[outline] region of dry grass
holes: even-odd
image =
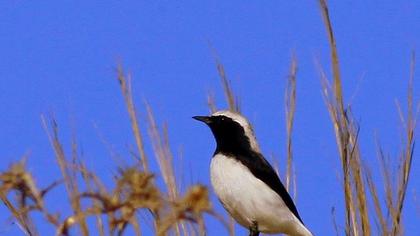
[[[333,77],[332,86],[326,77],[325,73],[322,73],[321,77],[323,85],[323,94],[332,121],[334,125],[335,133],[342,166],[344,191],[346,207],[346,235],[370,235],[370,224],[367,207],[366,192],[364,181],[362,179],[361,168],[362,166],[358,141],[359,128],[357,124],[352,118],[350,108],[344,107],[344,100],[342,91],[341,76],[335,39],[330,19],[327,5],[324,0],[320,0],[321,10],[327,31],[331,51],[332,73]]]
[[[224,66],[221,61],[215,49],[211,47],[216,66],[220,80],[225,96],[225,97],[229,110],[234,112],[241,113],[239,99],[235,94],[232,89],[230,80],[227,77]],[[208,105],[210,109],[212,112],[217,110],[216,105],[214,101],[214,96],[211,92],[208,96]]]
[[[292,166],[293,160],[292,135],[293,126],[296,107],[296,91],[297,61],[295,56],[293,54],[291,62],[290,69],[285,92],[285,104],[286,126],[287,141],[286,146],[287,152],[286,179],[285,177],[286,183],[286,188],[290,193],[290,188],[292,181],[296,184],[295,177],[293,170],[292,172],[293,164]],[[296,188],[293,192],[296,194]]]
[[[33,220],[30,214],[34,211],[37,211],[43,214],[46,219],[56,227],[59,225],[57,216],[49,213],[45,206],[44,197],[50,189],[54,187],[57,183],[55,182],[43,189],[37,187],[33,177],[26,169],[25,160],[24,158],[23,161],[11,165],[9,169],[0,173],[0,179],[1,183],[0,190],[0,195],[1,199],[5,205],[10,211],[13,216],[17,221],[17,224],[26,235],[39,235],[37,229],[36,225],[34,225]],[[14,201],[10,199],[8,196],[10,192],[14,192]]]
[[[178,175],[174,167],[174,155],[170,148],[166,123],[160,128],[156,121],[151,107],[145,102],[146,120],[141,120],[137,114],[131,86],[131,78],[119,67],[117,77],[126,106],[137,149],[133,154],[138,162],[133,166],[119,168],[114,180],[114,188],[108,188],[95,173],[87,168],[79,154],[77,142],[73,139],[68,153],[59,137],[59,127],[53,117],[42,117],[42,123],[55,154],[56,159],[62,175],[60,179],[43,188],[37,185],[33,176],[26,168],[25,159],[0,172],[0,197],[22,231],[26,235],[39,235],[38,227],[34,222],[35,212],[39,213],[55,230],[57,235],[123,235],[129,227],[137,236],[145,233],[143,225],[151,224],[156,235],[205,235],[207,231],[203,215],[208,214],[220,221],[229,235],[234,235],[234,222],[232,218],[228,222],[213,211],[207,187],[199,185],[189,186],[185,192],[181,191]],[[321,79],[324,99],[333,125],[340,159],[341,174],[344,193],[345,226],[343,232],[347,235],[370,235],[376,232],[381,235],[403,235],[403,211],[414,153],[416,119],[419,107],[413,99],[413,86],[415,57],[413,53],[411,62],[406,114],[402,112],[401,106],[397,101],[397,106],[404,129],[403,146],[397,159],[387,155],[379,143],[376,147],[381,168],[384,188],[374,181],[371,167],[366,164],[359,147],[359,125],[353,118],[350,105],[345,106],[337,48],[326,0],[319,0],[331,50],[332,77],[330,81],[325,72],[321,70]],[[285,95],[286,133],[286,175],[285,179],[287,190],[293,188],[296,195],[296,184],[293,163],[293,130],[296,100],[297,60],[292,57]],[[52,212],[45,201],[45,196],[58,185],[64,185],[72,212],[67,215]],[[238,98],[234,93],[219,58],[215,56],[216,65],[229,110],[240,112]],[[144,141],[148,137],[153,149],[153,155],[146,155]],[[335,221],[335,211],[333,208],[333,227],[338,235],[342,234],[340,224]],[[208,104],[212,113],[217,109],[211,93],[208,97]],[[162,177],[164,187],[159,189],[155,179],[156,174]],[[152,170],[148,164],[156,160],[159,170]],[[148,126],[148,136],[141,132],[141,125]]]
[[[323,70],[321,74],[324,98],[334,127],[338,149],[342,167],[342,179],[344,188],[345,214],[346,225],[345,230],[345,235],[372,235],[374,222],[379,222],[379,231],[381,235],[403,235],[403,228],[401,219],[408,182],[411,170],[411,166],[414,150],[415,115],[413,111],[413,89],[414,67],[414,52],[411,62],[411,75],[409,79],[407,106],[408,113],[404,116],[399,107],[401,121],[404,125],[406,134],[403,142],[405,144],[395,165],[390,165],[389,158],[385,156],[383,150],[379,147],[379,153],[385,187],[385,199],[380,199],[378,192],[378,184],[373,181],[372,175],[369,167],[365,165],[359,147],[359,126],[352,116],[351,107],[344,105],[344,100],[337,49],[327,4],[325,0],[319,1],[327,33],[331,52],[332,74],[332,86]],[[368,200],[369,196],[374,204],[374,212],[368,212]],[[382,202],[386,202],[385,213],[382,209]],[[397,180],[394,184],[393,175],[397,175]]]
[[[53,118],[49,119],[42,116],[42,122],[56,157],[57,162],[62,174],[62,180],[54,182],[49,186],[43,189],[37,186],[31,174],[26,170],[24,161],[12,165],[0,174],[0,195],[1,199],[16,220],[19,226],[26,235],[38,235],[37,226],[33,223],[34,211],[40,212],[44,217],[56,230],[56,235],[119,235],[123,235],[127,228],[131,227],[135,235],[142,235],[140,215],[150,214],[155,228],[156,235],[205,235],[205,226],[202,214],[209,214],[221,221],[221,225],[228,226],[219,216],[213,212],[206,187],[199,185],[190,186],[185,193],[181,195],[173,164],[173,157],[169,144],[166,125],[161,135],[150,107],[146,103],[149,127],[149,136],[152,142],[155,156],[160,168],[157,173],[162,176],[166,187],[165,191],[158,188],[154,180],[154,175],[149,170],[147,157],[145,153],[143,142],[143,135],[140,131],[139,122],[134,106],[129,79],[119,68],[118,79],[122,89],[138,149],[138,164],[131,167],[119,168],[118,173],[115,177],[115,187],[108,190],[98,177],[84,165],[78,154],[77,142],[72,141],[70,155],[67,155],[63,144],[59,138],[59,131],[57,123]],[[72,213],[64,218],[57,214],[50,213],[44,201],[45,194],[59,184],[63,184],[67,192]],[[96,222],[92,225],[87,223],[87,218],[92,218]]]
[[[117,78],[121,88],[127,108],[129,115],[132,129],[136,142],[137,148],[139,153],[142,166],[145,171],[149,171],[148,160],[144,149],[143,138],[141,133],[136,111],[136,107],[135,107],[132,94],[131,81],[131,74],[125,77],[121,66],[120,65],[117,69],[118,74]]]

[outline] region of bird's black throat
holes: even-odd
[[[250,141],[245,132],[244,128],[237,122],[230,118],[223,116],[217,116],[212,118],[212,123],[209,124],[209,128],[210,127],[216,140],[217,145],[215,153],[223,153],[235,155],[235,154],[246,153],[252,151]]]

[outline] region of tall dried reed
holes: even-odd
[[[402,122],[405,128],[406,135],[403,141],[405,144],[395,165],[390,165],[389,158],[385,156],[382,148],[378,147],[379,159],[382,164],[382,170],[385,187],[384,199],[380,199],[378,192],[378,182],[374,182],[370,169],[364,162],[359,145],[359,126],[353,117],[350,105],[345,106],[337,48],[332,25],[326,0],[319,0],[321,11],[324,21],[330,47],[332,70],[332,86],[325,73],[321,69],[321,79],[324,99],[333,124],[342,168],[342,179],[344,188],[345,214],[346,225],[345,230],[345,235],[372,235],[374,222],[379,222],[379,231],[381,235],[403,235],[403,229],[401,219],[411,169],[411,165],[414,151],[414,134],[416,122],[416,115],[413,109],[413,85],[415,58],[413,53],[411,64],[409,83],[408,87],[407,114],[403,115],[399,103],[397,105]],[[368,203],[370,197],[374,204],[374,211],[369,212]],[[383,209],[382,202],[386,202],[385,213]],[[397,181],[393,182],[394,173],[397,177]]]

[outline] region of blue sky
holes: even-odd
[[[106,146],[101,140],[101,135],[129,162],[129,147],[134,144],[124,104],[116,79],[116,66],[119,61],[133,76],[133,88],[140,119],[145,120],[144,98],[150,103],[159,122],[168,122],[170,140],[179,166],[185,170],[184,184],[199,183],[209,185],[209,162],[215,146],[211,133],[207,128],[191,119],[193,115],[209,114],[205,96],[214,91],[218,107],[226,108],[214,60],[209,44],[216,49],[237,94],[240,98],[243,112],[252,121],[263,152],[268,158],[273,155],[280,159],[281,169],[284,170],[285,143],[285,130],[283,96],[292,52],[296,53],[298,64],[296,122],[293,136],[298,188],[297,204],[300,214],[308,227],[317,235],[333,235],[331,208],[336,207],[338,225],[344,226],[342,192],[339,177],[339,162],[332,126],[321,95],[318,62],[329,71],[329,52],[326,35],[317,1],[127,1],[75,1],[1,1],[0,6],[0,104],[0,167],[2,171],[11,163],[28,154],[28,166],[42,187],[59,177],[59,171],[46,135],[41,126],[40,115],[53,113],[59,122],[62,139],[68,144],[72,133],[76,133],[86,163],[102,177],[110,181],[116,166]],[[330,1],[330,13],[337,40],[346,100],[352,103],[354,114],[361,124],[360,138],[362,153],[367,162],[376,170],[375,133],[379,138],[387,153],[395,157],[401,148],[401,126],[395,104],[395,98],[405,102],[411,50],[417,49],[420,42],[420,2],[415,0],[403,1]],[[412,174],[404,212],[406,235],[415,235],[419,230],[419,201],[414,196],[420,196],[420,165],[417,152],[414,157]],[[18,235],[22,232],[8,220],[9,214],[2,205],[0,209],[0,235]],[[65,200],[57,189],[51,193],[52,209],[62,209],[66,213]],[[220,225],[209,219],[210,236],[225,230]],[[419,101],[419,81],[417,75],[414,83],[415,101]],[[215,208],[220,214],[225,212],[213,196]],[[48,235],[52,233],[50,228],[41,225],[42,233]],[[237,232],[245,232],[237,226]]]

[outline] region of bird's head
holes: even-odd
[[[259,148],[251,126],[248,120],[240,114],[231,111],[223,110],[214,113],[210,116],[194,116],[193,118],[199,121],[203,122],[209,126],[215,138],[217,143],[217,147],[218,151],[227,152],[235,152],[240,151],[251,150],[259,152]]]

